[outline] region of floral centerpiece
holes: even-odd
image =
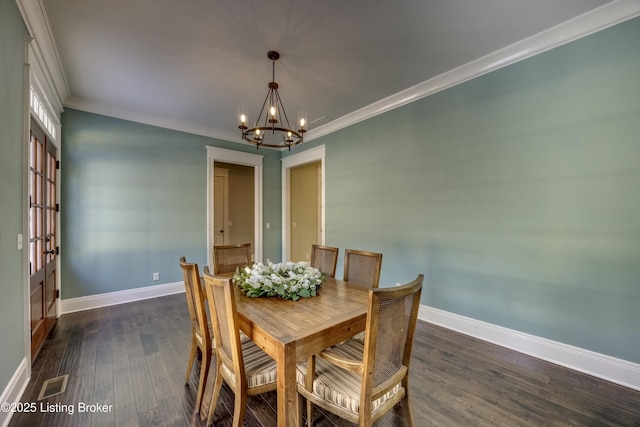
[[[243,293],[250,297],[275,296],[296,301],[301,298],[316,296],[317,292],[325,279],[325,275],[316,268],[312,267],[306,262],[286,262],[284,263],[257,263],[252,266],[237,270],[233,278],[234,284],[240,287]]]

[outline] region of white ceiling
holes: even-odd
[[[279,50],[281,58],[276,64],[276,80],[289,117],[295,119],[299,110],[307,111],[309,123],[322,117],[337,119],[347,114],[606,4],[609,0],[313,0],[42,0],[66,85],[62,102],[67,106],[240,142],[237,126],[237,107],[249,108],[250,120],[254,120],[267,92],[267,84],[271,79],[271,63],[266,56],[268,50]]]

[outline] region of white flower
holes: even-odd
[[[304,290],[304,296],[315,295],[315,291],[321,287],[324,276],[318,269],[312,267],[306,262],[289,262],[282,263],[269,263],[265,265],[261,263],[256,263],[252,266],[238,269],[234,277],[234,283],[241,288],[244,293],[252,297],[267,296],[279,296],[285,299],[297,300],[301,298],[299,292]]]

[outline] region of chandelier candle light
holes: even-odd
[[[303,142],[303,135],[307,130],[307,120],[305,112],[298,113],[298,129],[294,130],[290,123],[288,118],[278,91],[279,86],[275,79],[275,62],[280,56],[278,52],[274,51],[269,51],[267,56],[272,62],[272,80],[268,85],[269,89],[261,110],[253,128],[248,128],[248,113],[246,108],[240,108],[238,113],[239,123],[238,128],[241,129],[243,139],[253,144],[257,147],[283,148],[287,147],[289,150],[293,147]],[[266,140],[268,133],[272,135],[271,140]],[[268,104],[268,108],[265,112],[265,110]]]

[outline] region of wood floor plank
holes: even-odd
[[[178,426],[201,427],[205,424],[194,410],[200,364],[197,360],[190,374],[188,387],[184,382],[191,339],[189,318],[185,294],[169,296],[61,316],[32,366],[32,378],[22,398],[22,402],[36,402],[43,381],[64,373],[69,373],[68,391],[42,402],[51,405],[73,405],[76,410],[73,414],[63,411],[52,413],[15,414],[8,427],[97,426],[135,427],[144,426]],[[410,394],[416,426],[622,426],[640,427],[640,392],[611,383],[434,325],[418,321],[410,371]],[[243,426],[270,427],[276,424],[277,395],[273,392],[250,398]],[[223,386],[220,399],[215,409],[215,426],[231,426],[235,395],[227,386]],[[317,407],[313,423],[317,427],[340,427],[353,425]],[[377,422],[376,427],[404,426],[404,410],[399,405]],[[77,413],[77,404],[81,402],[114,404],[111,413]],[[215,373],[211,373],[203,401],[203,413],[208,410]]]
[[[115,409],[114,388],[112,383],[110,384],[96,385],[91,403],[93,405],[100,404],[100,409],[92,412],[91,417],[91,426],[98,427],[104,427],[115,426]]]
[[[152,381],[145,358],[141,361],[131,365],[131,377],[137,410],[139,415],[145,414],[158,408],[158,404],[156,399]],[[148,416],[154,415],[151,412]]]
[[[115,425],[118,427],[139,427],[138,417],[137,410],[135,404],[116,408],[115,419]]]
[[[114,398],[115,410],[117,414],[121,410],[129,411],[129,406],[135,406],[135,396],[130,367],[126,366],[116,369],[114,372]],[[135,413],[137,418],[137,410]],[[129,416],[124,418],[130,418]]]

